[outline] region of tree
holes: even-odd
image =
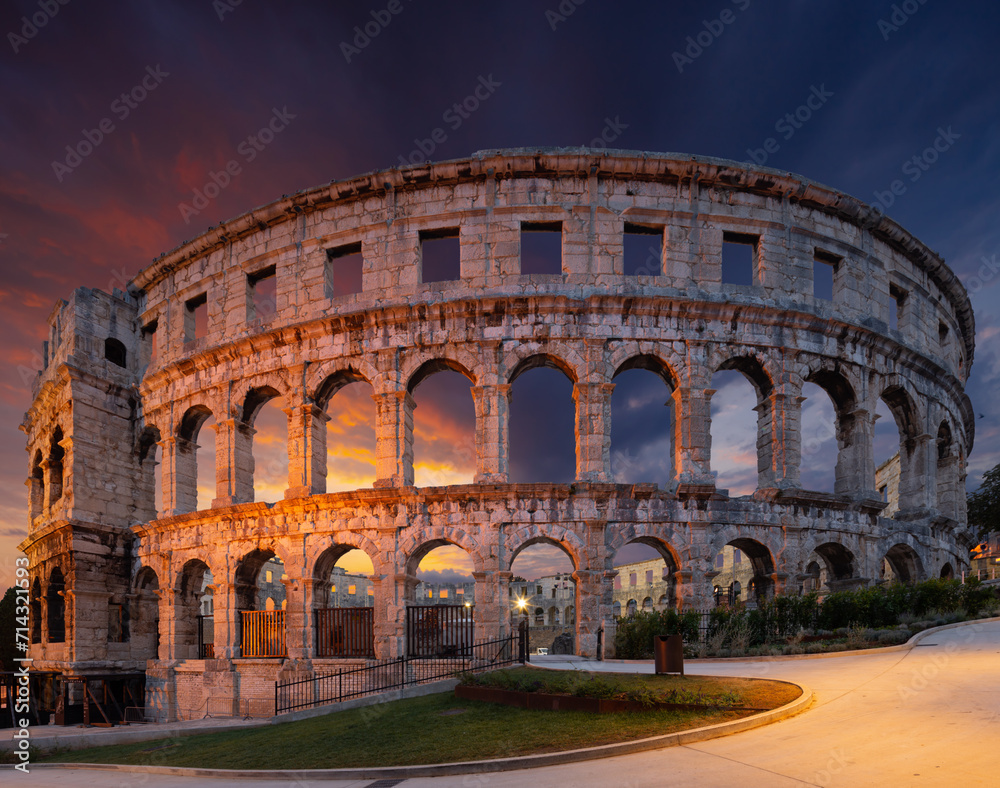
[[[16,591],[14,587],[9,587],[0,602],[0,670],[7,671],[15,670],[14,657],[24,655],[17,652],[15,640],[16,634]]]
[[[967,496],[969,525],[977,531],[980,538],[984,538],[992,532],[1000,531],[1000,463],[984,474],[983,481],[979,489]]]

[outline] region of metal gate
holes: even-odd
[[[426,606],[407,606],[406,611],[407,656],[465,656],[471,652],[474,634],[474,619],[473,608],[462,605],[430,605]]]
[[[359,607],[340,607],[315,610],[316,650],[317,657],[374,657],[374,609]]]

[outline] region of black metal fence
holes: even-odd
[[[374,657],[374,609],[357,607],[346,608],[326,608],[315,611],[316,653],[317,657]]]
[[[208,616],[200,615],[197,617],[198,625],[198,659],[214,659],[214,616]]]
[[[515,633],[499,639],[470,644],[463,655],[439,656],[431,658],[409,656],[396,659],[377,661],[364,666],[306,679],[275,684],[275,713],[280,714],[292,711],[386,692],[433,681],[450,678],[460,673],[484,671],[527,661],[527,631],[522,627]]]
[[[474,638],[474,608],[461,605],[428,605],[426,606],[407,606],[406,611],[406,637],[408,656],[416,657],[445,656],[465,656],[473,646]]]

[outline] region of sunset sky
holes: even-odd
[[[995,67],[1000,11],[993,3],[901,3],[853,0],[838,2],[719,0],[715,3],[564,2],[283,4],[214,2],[66,3],[51,18],[28,0],[4,3],[0,14],[0,286],[0,589],[9,581],[18,542],[26,536],[28,460],[20,430],[53,304],[80,286],[119,289],[154,258],[222,221],[304,188],[413,160],[459,158],[485,148],[587,145],[611,138],[613,147],[761,160],[767,139],[776,140],[765,164],[800,174],[885,208],[886,212],[942,256],[967,284],[976,312],[977,352],[968,389],[977,414],[976,447],[970,458],[969,489],[1000,460],[1000,364],[996,338],[1000,330],[1000,78]],[[572,404],[570,383],[553,370],[532,370],[513,387],[511,477],[524,481],[567,481],[573,474]],[[425,380],[416,391],[416,484],[471,482],[474,464],[471,394],[463,377],[445,372]],[[652,374],[635,372],[620,376],[613,403],[613,464],[620,480],[668,482],[667,387]],[[753,491],[754,479],[752,389],[734,372],[715,381],[713,428],[719,485],[736,494]],[[374,439],[370,393],[359,383],[339,393],[330,406],[330,490],[371,485]],[[832,407],[818,390],[806,393],[804,487],[832,488]],[[284,416],[270,405],[258,436],[261,496],[281,497]],[[240,170],[217,198],[194,209],[196,192],[235,159]],[[879,460],[890,455],[895,429],[886,411],[875,436]],[[540,554],[523,556],[525,574],[569,569]],[[478,86],[490,86],[478,109],[462,118],[452,109]],[[267,147],[255,148],[248,140],[275,116],[284,126]],[[810,96],[823,98],[804,123],[793,116]],[[425,155],[418,146],[440,127],[446,138]],[[948,146],[929,164],[921,157],[943,134]],[[424,567],[446,573],[454,563],[442,559]],[[905,189],[889,201],[896,179]]]

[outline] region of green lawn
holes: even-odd
[[[620,714],[532,711],[488,703],[457,700],[451,692],[393,702],[331,714],[317,718],[251,730],[225,732],[57,753],[39,759],[44,762],[85,762],[251,769],[326,768],[442,763],[542,753],[637,739],[749,716],[749,712],[723,711],[699,712],[660,711]],[[651,686],[658,689],[680,688],[710,692],[737,692],[748,706],[773,709],[798,697],[798,688],[777,682],[703,677],[649,676]]]

